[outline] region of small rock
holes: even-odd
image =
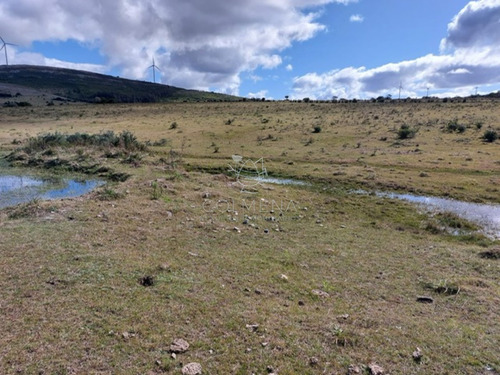
[[[289,279],[287,275],[283,274],[281,274],[280,277],[281,280],[288,281],[288,279]]]
[[[241,233],[241,231],[238,227],[234,227],[233,230],[238,233]]]
[[[177,357],[176,353],[171,353],[171,358],[175,360]]]
[[[421,303],[428,303],[432,304],[434,301],[432,297],[426,296],[418,296],[416,300]]]
[[[311,357],[309,360],[309,362],[310,366],[314,366],[318,365],[319,361],[317,357]]]
[[[159,267],[160,270],[163,271],[169,271],[171,267],[170,264],[166,263],[162,263]]]
[[[254,293],[255,291],[255,294],[260,295],[262,294],[262,291],[259,289],[255,289]]]
[[[368,366],[368,370],[369,369],[371,375],[383,375],[385,374],[385,370],[380,366],[374,363],[373,363]]]
[[[189,347],[189,343],[186,340],[178,338],[179,339],[175,339],[170,346],[170,351],[173,353],[183,353],[187,351]]]
[[[203,199],[207,199],[211,197],[211,194],[209,192],[205,192],[202,194],[202,197]]]
[[[361,374],[361,370],[359,366],[355,365],[350,365],[348,368],[347,375],[352,375]]]
[[[420,362],[423,356],[423,355],[420,348],[418,346],[415,351],[412,354],[413,359],[417,362]]]
[[[321,290],[312,290],[312,294],[325,298],[329,297],[329,294],[328,293]]]
[[[185,375],[198,375],[202,374],[202,366],[198,363],[194,362],[186,365],[182,368],[182,374]]]
[[[274,368],[272,366],[268,366],[267,365],[266,370],[269,374],[274,372]]]
[[[256,331],[258,330],[259,326],[259,324],[247,324],[246,327],[247,328],[255,332]]]
[[[349,318],[349,314],[343,314],[336,317],[338,318],[336,319],[341,320],[347,320]]]
[[[262,347],[266,347],[270,344],[267,342],[263,342],[261,343]]]

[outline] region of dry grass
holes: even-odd
[[[499,145],[479,140],[486,127],[495,127],[499,109],[493,101],[480,103],[376,104],[260,103],[33,107],[33,113],[20,109],[1,109],[0,144],[4,151],[13,149],[12,140],[47,132],[132,131],[142,141],[170,140],[163,146],[152,146],[137,166],[88,152],[96,161],[133,176],[124,182],[117,183],[83,197],[0,211],[0,316],[0,373],[179,373],[183,363],[200,362],[206,374],[263,374],[270,365],[280,374],[346,373],[349,364],[367,365],[375,361],[392,374],[488,374],[487,365],[499,371],[498,346],[500,339],[500,272],[497,258],[481,255],[488,251],[494,253],[499,246],[487,241],[465,242],[445,233],[432,234],[425,227],[429,219],[410,205],[374,196],[348,194],[349,186],[384,187],[458,197],[468,200],[498,202]],[[257,194],[243,194],[233,178],[200,172],[200,167],[225,170],[233,154],[266,158],[268,172],[323,182],[311,187],[259,186]],[[469,128],[462,134],[445,132],[440,128],[454,118],[467,125],[481,120],[484,129]],[[180,336],[191,344],[187,353],[170,358],[169,344]],[[397,132],[403,122],[419,129],[413,139],[397,140]],[[432,297],[434,304],[423,304],[415,301],[421,295]],[[419,346],[424,356],[418,364],[411,354]],[[69,157],[66,150],[57,150],[60,157]],[[283,203],[283,216],[275,207]],[[13,209],[24,214],[12,217]]]

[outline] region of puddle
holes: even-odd
[[[8,175],[0,175],[0,209],[6,207],[28,202],[34,199],[41,199],[45,200],[65,198],[77,197],[86,193],[99,186],[104,185],[104,181],[94,180],[79,180],[67,178],[47,178],[30,176]]]
[[[485,234],[496,239],[500,239],[500,205],[488,204],[483,204],[466,202],[445,198],[421,196],[409,194],[405,194],[381,192],[374,192],[377,196],[408,201],[423,207],[431,211],[449,212],[455,214],[463,219],[467,220],[482,227]],[[368,192],[360,190],[355,192],[361,194],[368,194]]]
[[[466,202],[445,198],[394,193],[384,192],[375,192],[374,194],[380,197],[403,200],[416,204],[432,212],[450,212],[481,227],[485,235],[495,239],[500,239],[500,205],[496,204],[483,204]],[[284,178],[277,178],[260,176],[250,178],[259,183],[267,183],[283,185],[290,185],[309,186],[312,184],[300,180]],[[358,190],[353,193],[362,194],[371,194],[363,190]]]
[[[304,181],[293,179],[286,178],[272,177],[247,177],[247,178],[257,182],[260,183],[267,183],[283,185],[291,185],[306,186],[310,186],[310,184]]]

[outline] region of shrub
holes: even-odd
[[[412,138],[414,137],[416,133],[416,129],[414,129],[410,128],[407,124],[403,124],[398,131],[398,138],[401,139],[407,139]]]
[[[112,131],[99,134],[78,133],[67,135],[56,132],[30,138],[25,148],[25,152],[31,152],[42,151],[54,147],[94,146],[107,148],[111,147],[120,148],[130,151],[143,151],[146,149],[146,145],[138,141],[136,137],[129,131],[125,131],[117,135]]]
[[[313,133],[320,133],[322,130],[323,129],[319,126],[315,126],[313,130]]]
[[[446,126],[445,130],[448,132],[453,132],[457,130],[459,125],[457,119],[455,119],[450,121],[449,121]]]
[[[483,140],[490,143],[496,141],[498,138],[498,134],[496,131],[492,130],[487,130],[483,135]]]

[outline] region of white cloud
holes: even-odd
[[[362,23],[364,21],[364,17],[362,15],[358,14],[353,14],[355,15],[351,15],[350,20],[350,22]]]
[[[319,15],[310,10],[330,3],[349,4],[357,0],[210,0],[187,0],[179,1],[157,0],[120,0],[110,1],[94,0],[78,1],[56,0],[2,0],[0,4],[0,20],[3,36],[13,43],[28,46],[35,41],[55,41],[74,40],[95,45],[110,63],[108,69],[118,69],[122,76],[140,79],[148,76],[147,68],[153,56],[162,68],[164,80],[170,84],[191,88],[209,88],[237,93],[241,72],[250,72],[259,67],[271,69],[283,64],[279,53],[296,42],[308,40],[326,28],[316,20]]]
[[[472,1],[459,12],[448,26],[448,37],[441,42],[442,50],[448,48],[465,48],[498,45],[500,44],[500,0],[480,0],[476,1]]]
[[[448,26],[448,36],[440,44],[448,51],[440,55],[431,54],[412,60],[388,64],[372,69],[350,67],[321,74],[311,73],[294,79],[293,98],[309,97],[327,100],[333,96],[348,98],[367,98],[390,94],[394,96],[398,93],[399,83],[403,83],[402,97],[424,95],[427,87],[451,95],[455,93],[459,95],[465,92],[471,93],[471,87],[500,84],[500,0],[481,0],[470,2],[453,20]]]
[[[254,93],[250,93],[246,96],[249,98],[255,98],[259,99],[262,98],[266,98],[267,95],[268,94],[268,90],[261,90],[261,91]],[[268,98],[266,99],[271,99],[273,98]]]
[[[290,72],[291,71],[293,71],[293,66],[292,64],[288,64],[286,67],[286,70]]]

